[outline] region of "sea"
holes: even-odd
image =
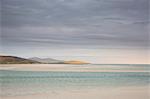
[[[72,72],[64,71],[66,72],[54,71],[53,72],[47,71],[27,71],[7,70],[0,70],[0,89],[1,91],[0,96],[4,96],[2,97],[9,96],[27,95],[41,93],[45,93],[51,91],[56,91],[62,89],[64,90],[70,88],[70,89],[73,88],[77,90],[87,88],[85,89],[90,89],[106,87],[111,87],[130,86],[147,86],[147,88],[150,84],[150,74],[149,69],[150,71],[150,65],[144,65],[140,64],[142,65],[131,65],[136,69],[138,68],[136,67],[141,67],[141,69],[143,69],[147,72]],[[118,65],[121,66],[127,66],[127,69],[131,69],[129,67],[129,65]],[[95,64],[98,66],[102,66],[103,65]],[[112,67],[114,66],[113,64]]]

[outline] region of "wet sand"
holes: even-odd
[[[118,88],[107,88],[91,89],[87,89],[75,90],[71,89],[67,90],[63,90],[53,91],[45,93],[41,93],[29,95],[16,96],[8,97],[2,97],[2,99],[148,99],[150,98],[149,94],[149,90],[148,87],[120,87]]]

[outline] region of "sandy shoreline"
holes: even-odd
[[[118,88],[107,88],[91,89],[84,89],[76,90],[72,89],[66,90],[53,90],[49,92],[44,93],[40,93],[29,95],[16,96],[6,97],[2,97],[2,99],[149,99],[150,95],[149,97],[149,88],[147,87],[120,87]]]
[[[98,66],[92,65],[94,66],[88,65],[75,65],[59,64],[10,64],[12,65],[8,64],[0,64],[0,70],[11,70],[26,71],[55,71],[70,72],[150,72],[150,71],[141,67],[135,67],[137,68],[130,66]]]

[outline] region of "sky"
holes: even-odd
[[[80,60],[87,61],[93,63],[148,63],[149,52],[148,47],[149,49],[149,21],[149,0],[0,0],[1,4],[1,14],[0,18],[1,26],[0,40],[1,44],[0,50],[0,54],[5,55],[11,55],[23,57],[27,58],[30,57],[47,57],[59,59],[64,60]]]

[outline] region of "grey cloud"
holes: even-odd
[[[2,37],[3,45],[5,46],[9,45],[18,46],[58,46],[63,45],[68,47],[73,45],[78,47],[87,46],[118,46],[122,46],[133,47],[137,46],[142,47],[147,47],[148,37],[148,32],[146,28],[149,23],[148,20],[148,0],[1,0],[2,2],[2,33]]]
[[[8,26],[9,25],[14,26],[31,25],[33,26],[38,25],[42,26],[45,25],[47,26],[55,24],[62,24],[66,23],[70,24],[74,23],[75,24],[79,24],[86,21],[89,21],[88,25],[95,17],[96,16],[104,18],[107,17],[116,17],[115,20],[118,18],[120,20],[121,18],[130,19],[130,21],[141,20],[147,20],[148,18],[148,0],[123,0],[119,1],[115,0],[29,0],[22,1],[18,0],[2,0],[2,16],[3,20],[2,21],[2,25]],[[102,20],[98,19],[97,21],[99,22]]]

